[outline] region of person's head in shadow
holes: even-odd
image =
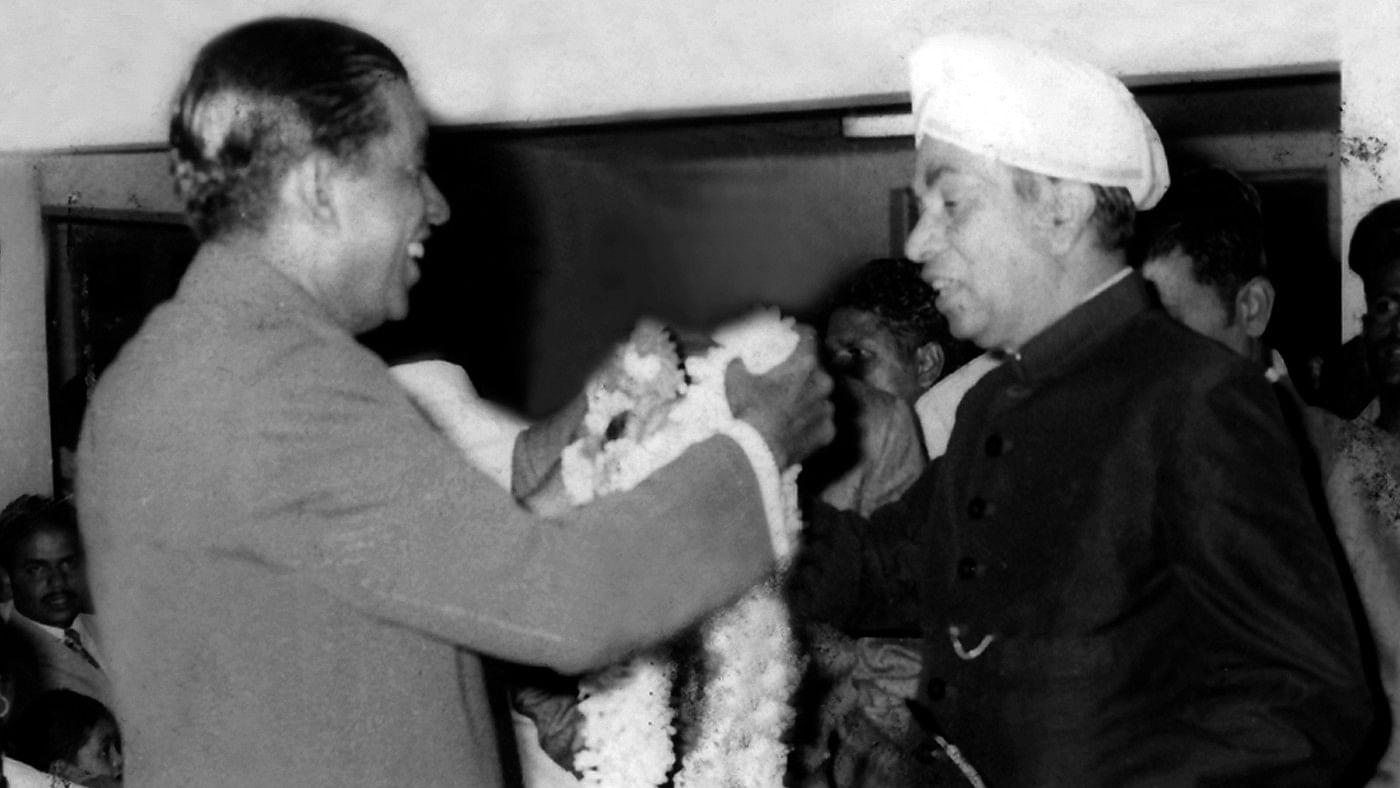
[[[1374,207],[1356,226],[1348,251],[1348,265],[1364,282],[1366,305],[1362,336],[1366,367],[1379,399],[1379,412],[1375,419],[1383,429],[1400,435],[1400,200],[1391,200]]]
[[[121,737],[115,718],[108,708],[93,698],[68,690],[47,691],[35,698],[16,722],[11,740],[14,756],[28,765],[89,788],[121,785],[124,766]]]
[[[1252,186],[1229,170],[1214,167],[1192,171],[1179,178],[1154,214],[1164,217],[1148,239],[1142,267],[1143,276],[1153,283],[1162,304],[1172,317],[1203,336],[1213,339],[1238,354],[1267,366],[1271,362],[1263,339],[1274,309],[1275,292],[1267,270],[1263,242],[1261,200]]]
[[[918,450],[908,460],[922,459],[922,444],[913,411],[914,402],[939,380],[971,356],[970,346],[952,337],[946,319],[936,310],[936,292],[921,278],[918,265],[899,258],[876,258],[863,264],[835,290],[828,302],[822,327],[824,358],[836,385],[833,392],[837,438],[804,465],[803,484],[813,490],[826,490],[828,500],[854,500],[850,508],[864,508],[865,490],[880,487],[870,483],[869,474],[887,474],[890,458],[883,456],[891,431],[908,431],[908,445]],[[893,484],[870,500],[882,500],[903,484]]]
[[[903,259],[881,258],[864,263],[835,293],[830,302],[824,328],[824,346],[830,369],[841,380],[856,381],[891,394],[911,404],[940,378],[965,360],[963,346],[950,335],[947,322],[935,307],[936,292],[920,277],[918,265]]]

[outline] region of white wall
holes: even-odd
[[[24,157],[0,156],[0,383],[0,507],[22,493],[50,493],[52,480],[48,410],[48,383],[44,301],[46,268],[40,263],[44,259],[36,162]]]
[[[0,9],[0,150],[145,143],[163,139],[169,98],[198,45],[233,23],[272,13],[319,13],[349,20],[380,36],[404,56],[431,110],[447,123],[515,123],[646,114],[700,113],[765,106],[856,103],[905,95],[904,55],[930,31],[952,28],[993,29],[1056,44],[1135,80],[1160,81],[1175,75],[1290,68],[1341,59],[1334,0],[760,0],[363,0],[354,4],[325,0],[134,0],[54,6],[51,0],[6,0]]]
[[[113,152],[83,152],[45,155],[37,158],[41,203],[47,209],[64,208],[180,213],[181,208],[174,194],[168,163],[168,157],[164,150]]]

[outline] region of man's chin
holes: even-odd
[[[66,629],[70,626],[76,618],[79,612],[76,607],[69,611],[46,611],[36,617],[30,617],[37,622],[48,626]]]

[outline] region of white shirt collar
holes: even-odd
[[[47,625],[29,618],[16,609],[11,616],[28,622],[61,642],[65,639],[65,629]],[[93,641],[92,634],[84,623],[85,615],[79,614],[70,625],[73,630],[77,632],[85,647],[90,647]]]
[[[1124,267],[1117,273],[1097,286],[1082,298],[1078,304],[1082,304],[1092,299],[1126,278],[1131,274],[1133,269],[1129,267]]]

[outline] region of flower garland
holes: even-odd
[[[737,358],[755,375],[779,365],[796,347],[798,338],[789,321],[766,309],[715,334],[716,347],[681,364],[675,345],[662,327],[645,320],[589,385],[583,436],[568,447],[563,454],[563,481],[572,499],[580,504],[611,492],[629,489],[680,455],[689,446],[720,432],[751,445],[758,436],[733,418],[724,389],[728,362]],[[673,782],[677,788],[744,786],[775,788],[782,785],[788,750],[780,738],[794,717],[789,701],[800,674],[788,612],[772,578],[705,623],[701,629],[704,684],[695,726],[698,732]],[[674,766],[674,714],[669,703],[676,664],[659,649],[580,679],[580,712],[584,718],[583,748],[574,759],[585,785],[612,788],[650,788],[665,784]],[[780,475],[770,460],[759,471],[775,552],[781,559],[790,554],[801,524],[796,505],[796,466]]]

